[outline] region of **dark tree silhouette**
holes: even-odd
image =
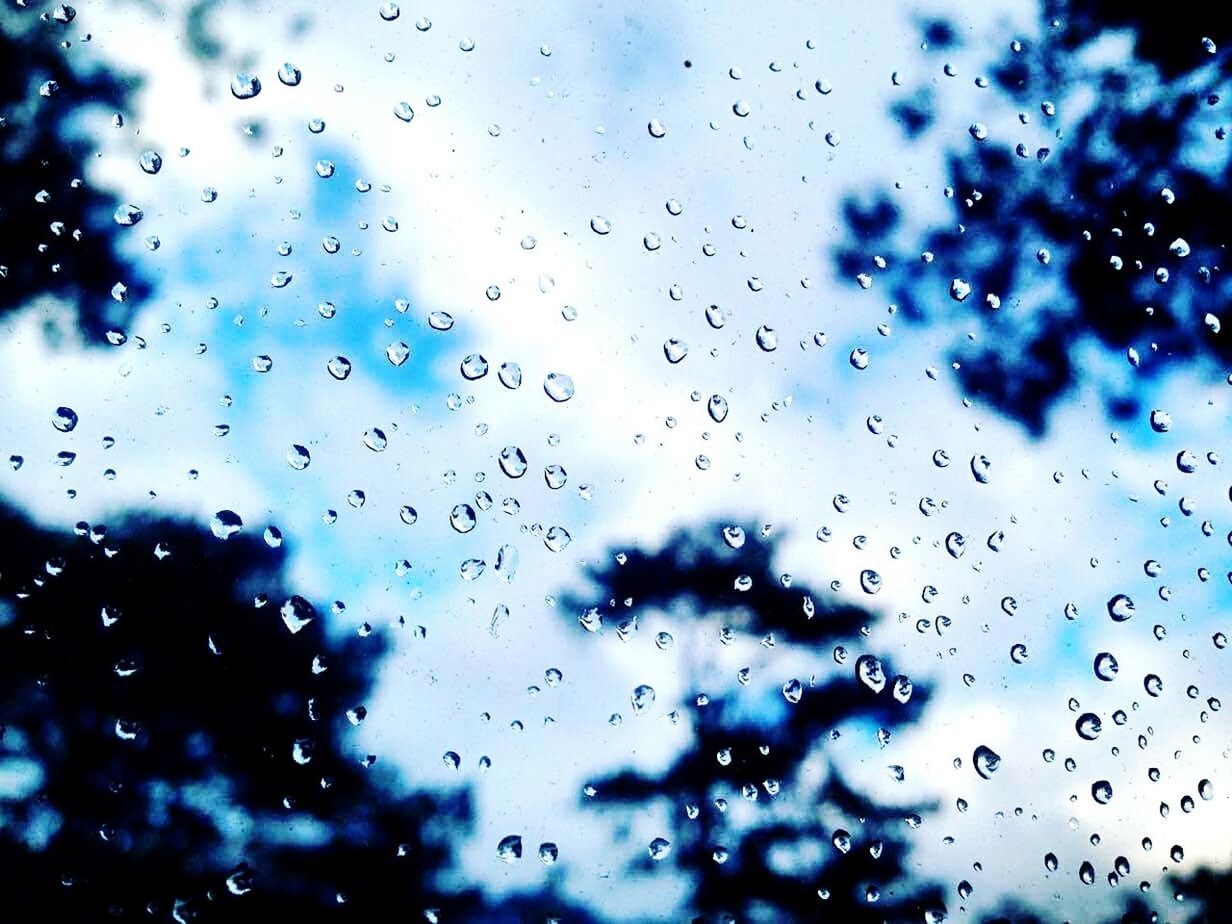
[[[693,889],[687,905],[702,920],[764,920],[921,921],[944,908],[940,888],[923,882],[909,863],[907,833],[922,807],[881,806],[852,786],[827,758],[826,743],[848,726],[868,723],[892,730],[914,720],[925,699],[903,676],[892,680],[878,661],[871,686],[855,678],[855,656],[838,675],[826,676],[836,642],[854,640],[873,617],[863,608],[827,603],[807,588],[784,580],[773,569],[775,542],[752,529],[714,526],[675,533],[659,551],[628,551],[614,564],[591,570],[590,577],[628,630],[637,614],[654,608],[669,614],[678,633],[706,641],[689,645],[690,657],[705,657],[703,650],[720,639],[753,639],[808,655],[822,679],[800,681],[798,691],[787,677],[716,692],[688,704],[695,737],[660,776],[628,770],[596,783],[596,793],[586,804],[609,810],[666,805],[672,818],[671,855],[657,864],[647,857],[639,864],[645,875],[664,865],[686,877]],[[738,822],[719,802],[752,800],[754,820]],[[583,620],[603,618],[601,609],[585,609]],[[586,600],[569,599],[569,608],[586,607]]]
[[[125,523],[107,533],[81,524],[76,537],[41,531],[11,512],[2,511],[0,572],[0,722],[0,763],[18,780],[22,797],[3,802],[0,847],[7,916],[14,920],[140,918],[152,912],[205,920],[364,919],[386,908],[463,910],[476,907],[475,895],[437,892],[433,880],[450,855],[448,841],[464,830],[470,810],[464,793],[398,795],[398,785],[350,740],[383,645],[379,635],[332,638],[311,603],[288,593],[280,579],[281,553],[244,536],[221,542],[199,527],[166,521]]]
[[[1232,203],[1225,103],[1220,94],[1232,70],[1226,20],[1194,9],[1082,0],[1063,4],[1050,0],[1041,5],[1040,41],[1007,44],[992,73],[1001,94],[990,93],[979,117],[992,125],[1014,111],[1053,130],[1052,138],[1033,148],[1030,135],[968,137],[965,125],[939,127],[966,142],[948,156],[949,213],[928,228],[910,228],[889,195],[866,191],[852,196],[844,206],[849,235],[833,252],[837,267],[847,279],[870,272],[907,318],[936,323],[956,318],[979,337],[953,346],[961,383],[973,395],[1040,434],[1053,404],[1084,374],[1079,352],[1091,341],[1134,361],[1138,375],[1150,376],[1201,359],[1226,373],[1232,342],[1206,315],[1220,316],[1232,291],[1221,265],[1228,242],[1227,210]],[[892,111],[910,141],[930,131],[935,91],[907,86]],[[1091,58],[1086,52],[1115,30],[1132,30],[1135,55],[1125,62]],[[1107,377],[1097,383],[1110,413],[1122,417],[1140,413],[1136,392]],[[950,295],[954,278],[968,282],[972,293],[960,301]],[[1070,91],[1078,86],[1095,90],[1088,108]],[[888,258],[884,272],[873,265],[875,253]]]
[[[87,138],[72,133],[73,121],[86,107],[101,106],[121,112],[134,85],[122,76],[103,70],[82,71],[73,64],[83,30],[72,15],[52,13],[60,7],[15,9],[7,3],[0,15],[0,146],[4,177],[0,187],[0,315],[25,306],[40,295],[63,297],[71,306],[77,323],[87,341],[100,342],[109,329],[122,327],[147,288],[141,278],[114,253],[112,236],[117,229],[111,215],[120,203],[86,183],[82,168],[92,150]],[[127,291],[112,293],[116,283],[123,283]]]

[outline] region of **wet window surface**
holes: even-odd
[[[1229,278],[1231,33],[1214,8],[1106,2],[553,5],[84,0],[74,5],[4,0],[0,23],[0,913],[2,921],[851,922],[1215,922],[1232,915],[1226,655],[1232,576]]]

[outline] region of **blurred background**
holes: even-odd
[[[1218,14],[1083,0],[1068,3],[472,4],[5,0],[0,28],[0,819],[4,920],[338,921],[383,918],[434,921],[1224,921],[1232,907],[1227,722],[1221,711],[1232,587],[1228,308],[1230,34]]]

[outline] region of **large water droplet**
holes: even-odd
[[[1102,723],[1099,717],[1093,713],[1088,712],[1080,715],[1075,724],[1075,728],[1079,737],[1086,741],[1094,740],[1098,737],[1102,730]]]
[[[328,360],[326,364],[327,370],[332,377],[339,381],[347,380],[352,370],[352,364],[346,357],[339,355]]]
[[[295,595],[286,600],[280,609],[280,614],[285,625],[292,634],[297,634],[315,619],[315,611],[311,604],[301,596]]]
[[[232,94],[235,98],[243,100],[250,99],[258,95],[261,90],[261,82],[256,76],[246,73],[238,73],[233,78],[230,85]]]
[[[61,432],[70,432],[78,425],[78,415],[72,408],[61,406],[56,408],[52,418],[52,424],[55,429]]]
[[[212,516],[209,523],[211,531],[216,538],[226,540],[242,530],[243,522],[239,515],[232,511],[223,509],[217,512]]]
[[[521,859],[523,851],[522,839],[520,835],[508,835],[500,840],[497,847],[497,857],[502,861],[506,863],[512,863]]]
[[[984,745],[979,745],[973,753],[973,764],[978,775],[984,779],[990,779],[999,767],[1002,758],[996,752]]]
[[[673,364],[681,362],[687,355],[689,351],[689,345],[684,341],[676,338],[672,338],[665,341],[663,348],[666,359]]]
[[[1123,622],[1131,618],[1135,612],[1135,605],[1132,599],[1128,596],[1124,594],[1116,594],[1107,602],[1107,610],[1110,616],[1114,621]]]
[[[116,208],[113,214],[113,219],[117,225],[128,227],[138,224],[144,218],[144,211],[139,207],[132,204],[122,204]]]
[[[572,398],[575,392],[574,384],[571,377],[562,373],[551,373],[545,378],[544,391],[553,401],[564,402]]]
[[[977,454],[973,456],[970,462],[970,468],[975,479],[978,483],[985,484],[989,483],[990,477],[991,462],[986,455]]]
[[[388,344],[385,351],[387,359],[393,366],[398,367],[404,364],[411,355],[411,347],[404,341],[396,341]]]
[[[515,362],[505,362],[499,367],[498,374],[498,378],[502,385],[511,390],[515,390],[520,387],[522,380],[522,371],[519,365]]]
[[[474,529],[477,524],[477,514],[472,506],[464,502],[453,507],[449,518],[451,526],[459,533],[467,533]]]
[[[1097,678],[1103,681],[1109,682],[1115,679],[1119,669],[1118,663],[1115,657],[1109,652],[1102,652],[1096,655],[1094,662],[1094,672]]]
[[[520,478],[525,474],[528,468],[528,462],[522,450],[518,446],[511,445],[505,447],[500,451],[498,459],[500,467],[509,478]]]
[[[858,680],[874,693],[880,693],[884,690],[887,680],[880,660],[873,655],[865,654],[858,658],[855,665],[855,674]]]
[[[782,694],[787,702],[794,704],[800,702],[803,690],[803,686],[798,679],[793,678],[784,684],[782,688]]]
[[[765,325],[761,325],[756,332],[755,337],[758,347],[764,351],[769,352],[776,350],[778,345],[778,338],[774,329]]]
[[[460,370],[463,377],[468,380],[476,380],[482,378],[488,373],[489,367],[488,361],[480,354],[468,354],[462,361],[460,365]]]
[[[547,531],[544,538],[544,544],[550,551],[557,552],[563,551],[572,541],[571,535],[564,527],[558,526],[552,526]]]

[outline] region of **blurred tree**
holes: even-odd
[[[861,608],[827,602],[773,570],[775,542],[751,528],[713,526],[675,534],[657,551],[632,550],[590,573],[622,636],[630,636],[642,614],[660,610],[670,624],[694,689],[719,673],[703,663],[717,648],[763,648],[768,660],[807,669],[821,678],[777,676],[764,664],[755,678],[714,690],[687,704],[693,739],[661,775],[628,770],[598,782],[589,806],[667,810],[671,854],[657,863],[647,851],[637,865],[644,876],[663,869],[685,877],[692,891],[685,904],[700,920],[776,921],[825,919],[858,922],[938,920],[944,906],[940,888],[924,882],[909,862],[906,835],[919,821],[920,807],[881,805],[851,786],[828,753],[844,730],[887,738],[894,729],[914,720],[925,698],[905,677],[890,677],[881,661],[853,659],[835,674],[835,642],[856,638],[873,616]],[[594,631],[605,612],[574,597],[566,605],[583,609],[582,623]]]
[[[117,255],[112,244],[116,226],[111,217],[119,202],[86,184],[82,170],[93,146],[77,127],[78,118],[90,107],[105,107],[112,112],[122,112],[133,85],[123,77],[104,70],[77,68],[74,58],[87,35],[77,26],[75,10],[60,4],[43,10],[6,5],[0,12],[0,160],[5,177],[0,187],[0,316],[27,305],[40,296],[56,296],[68,302],[86,340],[99,341],[110,328],[122,326],[147,287]]]
[[[1232,288],[1221,264],[1230,237],[1225,215],[1232,203],[1224,94],[1232,66],[1225,21],[1201,9],[1093,0],[1045,1],[1036,40],[1006,41],[1002,58],[989,64],[1000,94],[988,92],[958,127],[935,120],[939,87],[906,87],[891,109],[908,139],[963,136],[946,163],[948,214],[940,224],[905,212],[886,193],[853,194],[844,207],[849,235],[833,252],[837,267],[848,280],[867,272],[908,318],[954,329],[959,381],[968,392],[1040,434],[1052,406],[1084,375],[1093,377],[1111,415],[1124,418],[1142,412],[1131,374],[1151,376],[1200,359],[1226,375],[1232,342],[1219,328]],[[1091,345],[1119,353],[1127,374],[1086,360]],[[873,262],[874,254],[887,259],[884,271]],[[953,290],[953,279],[970,285]]]
[[[433,880],[450,858],[449,842],[465,830],[470,810],[464,793],[406,795],[351,742],[382,646],[380,636],[333,638],[311,604],[281,587],[280,553],[243,536],[222,543],[200,528],[172,522],[127,523],[110,532],[80,524],[77,538],[41,531],[6,509],[0,513],[0,720],[0,776],[6,789],[0,808],[0,870],[8,920],[101,920],[175,916],[184,920],[363,920],[392,907],[463,912],[478,907],[475,894],[436,891]]]

